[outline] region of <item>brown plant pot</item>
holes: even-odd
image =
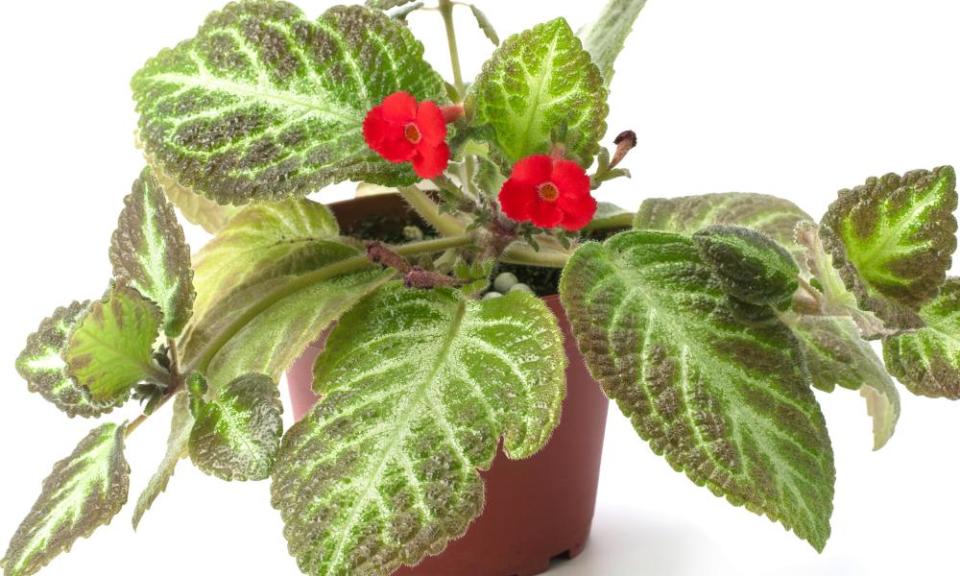
[[[499,450],[490,469],[481,473],[485,481],[485,508],[463,537],[454,541],[438,556],[429,557],[416,567],[399,569],[393,576],[529,576],[547,571],[553,558],[573,558],[582,551],[589,535],[595,504],[608,403],[599,386],[591,377],[578,350],[558,297],[551,296],[544,299],[556,316],[563,332],[569,364],[566,372],[568,391],[559,425],[543,450],[527,460],[510,460]],[[323,345],[322,340],[313,345],[298,359],[287,373],[295,419],[300,419],[317,400],[312,391],[312,366]],[[347,227],[366,216],[403,214],[406,207],[395,195],[384,195],[331,205],[342,226]]]

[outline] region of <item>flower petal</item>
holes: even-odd
[[[438,176],[443,173],[449,163],[450,151],[448,146],[444,141],[438,146],[424,146],[422,140],[418,147],[416,155],[412,158],[414,170],[419,177],[426,179],[430,179]]]
[[[422,142],[430,146],[436,146],[445,141],[447,134],[447,130],[442,111],[433,101],[425,101],[420,103],[417,113],[417,125],[423,138]]]
[[[533,155],[524,158],[516,162],[513,167],[510,179],[526,184],[536,186],[546,182],[550,180],[553,169],[553,160],[550,156],[544,155]]]
[[[557,204],[564,214],[560,225],[566,229],[573,231],[581,229],[589,223],[597,209],[597,202],[591,195],[590,180],[584,169],[578,164],[571,161],[561,160],[555,164],[551,181],[559,188],[560,195],[557,200]]]
[[[502,210],[508,217],[516,221],[529,221],[532,217],[534,206],[539,199],[537,193],[536,186],[520,182],[511,177],[503,185],[499,194],[499,199]]]
[[[557,202],[549,202],[540,200],[536,202],[533,208],[531,221],[537,226],[544,228],[553,228],[559,226],[565,216]]]
[[[384,119],[383,108],[378,106],[372,109],[365,118],[363,125],[364,136],[368,146],[387,160],[393,162],[402,162],[410,160],[416,151],[416,147],[404,138],[402,126],[388,122]]]
[[[562,199],[558,201],[558,205],[563,212],[563,218],[560,224],[563,228],[569,231],[577,231],[589,224],[596,212],[597,208],[597,201],[591,196],[587,196],[578,200],[576,204],[569,204]]]
[[[382,103],[384,111],[384,119],[388,122],[405,124],[409,122],[415,121],[417,114],[417,103],[415,98],[410,94],[406,92],[400,91],[387,96]]]

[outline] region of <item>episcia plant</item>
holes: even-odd
[[[126,198],[109,252],[114,274],[104,295],[56,309],[29,338],[16,366],[30,388],[72,417],[99,418],[135,399],[143,406],[139,417],[99,425],[53,468],[34,507],[13,536],[2,563],[5,576],[31,575],[117,514],[130,494],[124,441],[165,405],[172,408],[168,451],[133,506],[135,527],[187,457],[201,471],[228,481],[271,480],[272,503],[282,516],[290,551],[308,575],[386,574],[436,553],[465,532],[484,504],[482,476],[500,447],[510,459],[533,456],[556,428],[566,391],[562,337],[555,317],[536,295],[558,290],[589,371],[655,451],[700,486],[781,524],[820,551],[829,537],[835,473],[829,434],[813,390],[856,389],[866,398],[877,449],[890,439],[900,411],[894,376],[914,395],[960,398],[960,279],[946,277],[956,243],[956,180],[951,167],[882,176],[841,192],[819,223],[787,200],[759,194],[727,193],[644,201],[636,214],[594,201],[593,192],[608,180],[629,175],[621,164],[637,137],[624,130],[611,150],[601,146],[614,61],[645,1],[611,0],[595,23],[577,33],[560,17],[500,41],[491,24],[474,5],[468,9],[496,47],[479,76],[468,85],[461,76],[449,0],[433,6],[396,0],[333,8],[314,20],[284,1],[246,0],[211,14],[193,38],[156,54],[131,81],[147,165]],[[399,238],[358,237],[340,227],[328,207],[305,196],[342,180],[395,188],[421,218]],[[329,338],[313,369],[317,406],[285,432],[276,382],[308,345],[329,330]],[[404,20],[429,8],[440,13],[448,34],[454,80],[447,84],[427,62]],[[215,235],[192,256],[175,210]]]

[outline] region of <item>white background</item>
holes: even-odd
[[[957,45],[960,4],[944,0],[724,0],[650,0],[620,61],[611,96],[610,134],[632,127],[641,141],[626,163],[635,177],[604,187],[602,198],[633,208],[645,197],[737,190],[781,194],[819,217],[838,188],[856,185],[869,175],[960,162],[960,52]],[[158,0],[109,3],[87,0],[80,2],[5,2],[0,5],[0,161],[2,168],[2,314],[0,318],[0,545],[4,545],[32,504],[53,462],[67,454],[93,424],[66,418],[27,389],[12,367],[27,334],[59,304],[100,295],[109,276],[107,245],[124,197],[142,164],[133,142],[135,119],[127,82],[135,70],[160,48],[188,37],[219,0]],[[821,555],[773,523],[721,501],[675,472],[636,437],[623,417],[612,409],[593,539],[582,558],[556,567],[557,575],[852,574],[958,574],[957,536],[960,531],[960,405],[905,396],[899,430],[885,450],[871,453],[870,424],[858,394],[842,391],[821,398],[834,443],[838,473],[832,538]],[[268,503],[268,484],[227,484],[202,475],[186,464],[133,535],[128,506],[115,521],[46,569],[48,575],[298,574],[281,538],[281,522]],[[601,1],[479,0],[504,37],[559,14],[576,28],[590,20]],[[128,445],[135,497],[153,471],[165,445],[166,412],[142,427]],[[438,14],[429,12],[411,17],[413,30],[427,43],[428,57],[445,73],[449,68]],[[469,11],[458,10],[467,76],[475,73],[492,48],[471,23]],[[329,2],[302,0],[303,9],[317,16]],[[351,190],[342,188],[324,198],[344,198]],[[204,236],[190,233],[196,248]]]

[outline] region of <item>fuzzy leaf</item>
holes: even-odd
[[[305,250],[273,263],[251,279],[223,294],[189,330],[181,347],[184,363],[204,373],[215,390],[244,374],[261,372],[277,380],[310,343],[343,313],[390,278],[393,272],[368,263],[364,253],[338,242],[318,240]],[[355,272],[343,273],[344,266],[359,261],[360,265]]]
[[[241,210],[217,236],[200,250],[196,257],[194,278],[197,294],[194,310],[197,317],[202,317],[216,301],[231,289],[267,271],[270,267],[299,253],[308,256],[319,240],[329,240],[337,237],[339,230],[334,216],[326,206],[306,199],[291,198],[280,202],[252,204]]]
[[[119,398],[112,401],[100,402],[93,400],[88,389],[80,385],[69,376],[63,354],[69,337],[89,307],[89,302],[74,302],[68,306],[57,308],[52,316],[42,321],[37,331],[29,336],[24,350],[20,354],[16,362],[17,371],[28,383],[28,389],[32,392],[37,392],[69,416],[98,417],[109,412],[115,407],[123,403],[124,398]]]
[[[764,234],[745,227],[725,225],[711,225],[692,236],[693,240],[704,263],[711,268],[728,294],[742,301],[759,305],[779,305],[789,300],[798,287],[799,270],[789,252]]]
[[[274,472],[273,503],[283,516],[290,550],[307,575],[389,574],[402,564],[411,565],[443,549],[448,541],[462,535],[483,506],[483,485],[477,470],[490,467],[502,435],[504,452],[511,458],[527,458],[545,445],[558,421],[565,392],[563,339],[550,310],[532,295],[516,292],[499,299],[482,302],[463,298],[453,290],[407,290],[393,284],[360,304],[338,323],[315,367],[315,389],[324,397],[311,413],[286,434]]]
[[[588,167],[599,150],[598,141],[605,131],[607,114],[606,91],[600,73],[565,20],[561,18],[540,25],[506,40],[487,63],[472,89],[475,100],[475,124],[490,126],[495,142],[511,162],[532,154],[548,153],[552,148],[551,134],[559,130],[566,133],[565,149],[568,156]]]
[[[476,5],[470,3],[469,7],[478,25],[485,35],[495,46],[499,46],[500,40],[498,35],[493,25],[484,12],[479,9]]]
[[[616,235],[603,244],[589,243],[580,247],[567,264],[560,284],[561,298],[592,374],[632,421],[639,434],[676,469],[730,501],[778,521],[821,551],[828,537],[835,475],[830,441],[820,409],[808,384],[799,348],[789,329],[776,318],[772,309],[741,303],[734,308],[714,274],[701,260],[691,239],[683,235],[651,231],[630,231]]]
[[[885,363],[890,372],[915,395],[960,399],[960,279],[950,278],[942,287],[938,296],[920,308],[919,314],[926,326],[921,329],[887,338],[883,343]]]
[[[235,206],[218,204],[179,184],[172,178],[154,168],[153,173],[167,197],[178,209],[183,217],[192,224],[200,226],[210,234],[217,234],[241,208]]]
[[[384,10],[389,10],[393,8],[399,7],[414,1],[415,0],[368,0],[364,3],[369,7]]]
[[[794,252],[794,231],[799,222],[813,221],[805,212],[788,200],[761,194],[732,192],[708,194],[675,198],[654,198],[644,200],[639,209],[634,225],[637,229],[657,230],[687,234],[692,234],[712,224],[726,224],[746,227],[759,231]]]
[[[13,537],[5,556],[1,562],[5,576],[26,576],[36,573],[58,555],[69,550],[77,539],[90,536],[99,526],[107,524],[127,501],[129,484],[129,467],[123,455],[125,426],[106,424],[93,430],[79,444],[71,455],[55,464],[52,472],[44,481],[41,495]]]
[[[158,305],[162,314],[165,334],[171,338],[177,337],[190,317],[194,296],[189,248],[172,205],[168,202],[160,185],[150,169],[146,168],[133,186],[133,191],[124,199],[125,205],[112,238],[110,254],[114,277],[121,280]]]
[[[874,449],[882,448],[893,434],[900,414],[900,400],[895,384],[869,343],[861,338],[857,325],[847,316],[826,316],[800,315],[787,320],[801,346],[814,386],[828,392],[833,391],[836,385],[853,390],[859,390],[866,401],[868,413],[873,419]]]
[[[157,307],[130,288],[117,285],[100,301],[93,303],[70,337],[64,355],[69,374],[81,385],[88,389],[93,400],[97,402],[113,402],[128,398],[129,390],[137,383],[150,378],[154,373],[152,345],[157,337],[160,326],[160,314]]]
[[[633,24],[646,3],[646,0],[610,0],[597,20],[579,32],[579,36],[583,39],[584,46],[591,55],[603,75],[606,85],[610,85],[614,72],[614,64],[632,30]]]
[[[282,407],[276,383],[268,376],[257,374],[249,374],[237,378],[228,384],[214,401],[201,401],[195,415],[196,421],[189,438],[189,451],[193,463],[205,473],[227,480],[262,480],[268,478],[278,451],[283,430]]]
[[[394,91],[408,91],[420,100],[445,100],[443,80],[422,59],[423,47],[403,25],[381,12],[359,7],[334,7],[315,21],[308,20],[296,6],[271,0],[250,0],[231,4],[209,16],[196,37],[157,54],[133,77],[132,85],[140,118],[140,135],[149,157],[178,183],[222,203],[242,203],[257,199],[276,199],[292,195],[304,195],[326,185],[345,180],[362,180],[388,185],[407,185],[418,179],[408,164],[389,163],[367,147],[362,134],[362,124],[367,112]]]
[[[173,402],[173,414],[166,452],[158,468],[139,497],[134,510],[132,522],[136,531],[144,515],[150,508],[158,496],[165,491],[178,463],[188,455],[188,442],[194,421],[188,406],[188,395],[180,392]]]
[[[878,316],[895,328],[919,328],[923,323],[914,310],[936,295],[951,264],[951,256],[956,247],[957,222],[953,214],[957,206],[956,177],[952,167],[941,167],[932,171],[918,170],[899,176],[894,174],[868,179],[865,185],[840,192],[837,200],[829,208],[821,224],[821,236],[848,288],[855,293],[862,308],[876,312]]]

